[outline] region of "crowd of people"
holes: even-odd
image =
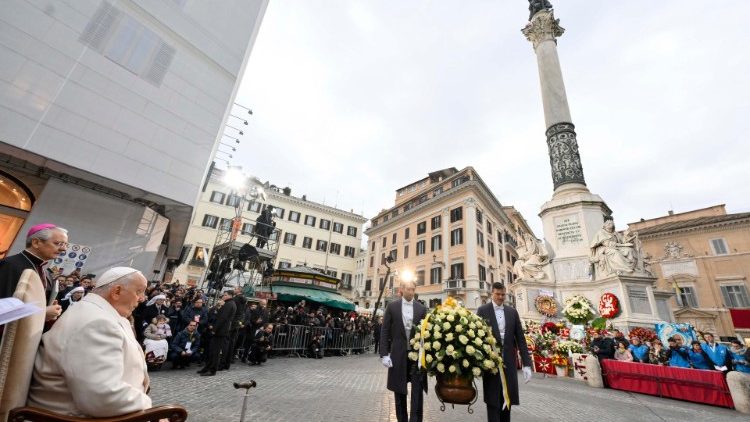
[[[739,339],[732,339],[729,347],[716,341],[712,333],[703,333],[703,343],[694,339],[689,346],[685,344],[682,336],[676,335],[669,338],[667,348],[658,338],[646,341],[637,336],[631,336],[629,340],[619,331],[615,331],[612,336],[599,332],[591,344],[591,350],[600,359],[615,359],[620,361],[635,362],[674,367],[708,370],[715,370],[726,372],[733,370],[750,374],[750,349],[746,348]]]

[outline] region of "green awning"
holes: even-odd
[[[297,287],[281,285],[274,285],[272,288],[273,293],[276,294],[278,300],[285,302],[298,302],[302,300],[307,300],[322,304],[331,307],[348,311],[354,311],[355,307],[354,303],[350,301],[343,296],[337,293],[302,287]]]

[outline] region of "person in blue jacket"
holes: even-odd
[[[706,352],[702,348],[700,341],[692,341],[691,348],[688,353],[689,357],[690,367],[694,369],[713,370],[713,365],[709,357]]]
[[[630,345],[628,347],[633,357],[633,361],[643,363],[649,363],[649,347],[641,342],[641,339],[637,336],[632,336]]]
[[[709,333],[703,335],[705,342],[702,346],[702,348],[709,357],[715,368],[724,372],[727,372],[731,366],[731,361],[728,348],[724,345],[715,342],[713,334]]]
[[[731,347],[730,352],[733,366],[735,371],[746,373],[750,373],[750,349],[744,347],[741,341],[737,339],[733,339],[731,342]]]
[[[669,347],[667,351],[667,354],[669,358],[669,366],[673,367],[690,368],[688,349],[684,346],[678,345],[676,337],[670,337],[668,340]]]

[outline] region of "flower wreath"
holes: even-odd
[[[594,312],[591,302],[585,297],[581,295],[575,295],[566,299],[564,305],[563,314],[572,324],[585,324],[592,319]]]
[[[610,319],[615,317],[620,311],[619,300],[614,294],[610,293],[605,293],[601,296],[598,307],[598,310],[601,316],[606,319]]]
[[[535,307],[538,312],[545,316],[549,317],[553,317],[557,315],[558,311],[557,303],[555,301],[551,296],[541,295],[536,297],[535,302]]]

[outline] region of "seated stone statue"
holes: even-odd
[[[596,273],[595,279],[599,279],[614,274],[632,273],[635,269],[636,263],[636,258],[634,244],[635,236],[626,231],[624,236],[616,232],[613,220],[606,220],[602,228],[595,235],[590,245],[591,253],[590,260],[594,265]]]
[[[543,267],[549,264],[549,259],[547,251],[542,244],[529,234],[524,234],[517,250],[519,256],[514,266],[514,271],[520,280],[530,280],[534,279],[538,280],[547,277]]]

